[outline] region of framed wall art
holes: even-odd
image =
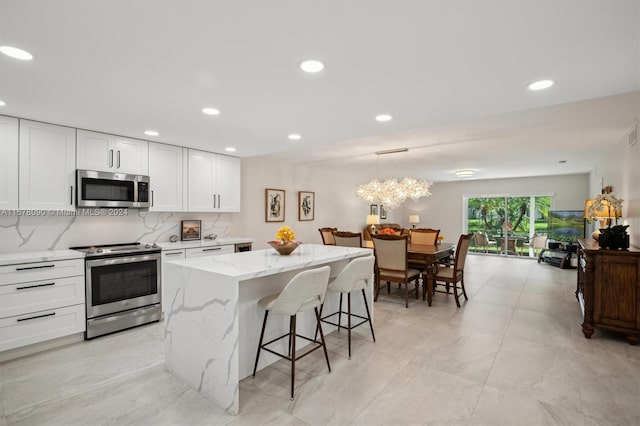
[[[376,204],[371,204],[370,207],[370,215],[378,215],[378,205]]]
[[[265,192],[265,218],[266,222],[284,222],[285,218],[285,201],[286,191],[279,189],[271,189],[267,188]]]
[[[182,220],[181,223],[181,240],[185,241],[196,240],[201,240],[201,220]]]
[[[383,204],[379,205],[380,217],[380,219],[387,219],[387,211]]]
[[[315,193],[308,191],[298,191],[298,221],[310,221],[314,220],[315,204]]]

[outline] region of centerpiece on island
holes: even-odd
[[[596,196],[589,206],[587,212],[588,221],[596,220],[600,221],[599,236],[596,230],[593,237],[598,240],[600,248],[621,249],[625,249],[629,248],[629,236],[626,231],[629,225],[618,225],[617,220],[622,217],[622,204],[623,200],[618,198],[613,193],[607,192]],[[611,219],[616,219],[616,225],[611,227]],[[606,221],[606,229],[604,226]]]
[[[272,241],[268,241],[268,244],[276,250],[279,254],[284,255],[289,255],[302,243],[298,241],[294,241],[295,235],[294,231],[288,226],[284,226],[279,228],[276,234],[276,240]]]

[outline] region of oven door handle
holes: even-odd
[[[151,253],[153,254],[136,255],[116,257],[112,257],[90,260],[86,260],[85,264],[87,268],[93,267],[106,266],[120,264],[134,263],[138,262],[149,261],[154,261],[152,260],[160,261],[161,257],[160,253]]]

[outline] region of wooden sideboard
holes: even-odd
[[[629,343],[636,346],[640,336],[640,250],[631,248],[627,250],[614,250],[600,249],[596,241],[588,239],[579,240],[577,285],[576,296],[579,300],[583,315],[582,331],[586,338],[591,338],[596,328],[605,329],[625,334]]]

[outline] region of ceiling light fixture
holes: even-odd
[[[465,178],[467,177],[471,177],[475,174],[474,170],[468,169],[461,169],[455,171],[456,176]]]
[[[1,100],[0,101],[0,106],[6,106],[6,102],[5,102]]]
[[[317,60],[306,60],[300,63],[300,69],[308,73],[317,73],[323,70],[324,69],[324,65],[321,61]]]
[[[534,91],[543,90],[549,88],[555,83],[551,80],[539,80],[528,85],[528,89]]]
[[[21,60],[28,61],[33,59],[33,55],[29,52],[25,50],[18,48],[10,46],[0,46],[0,52],[6,55],[15,59]]]
[[[159,136],[159,132],[158,132],[154,130],[146,130],[144,133],[145,135],[150,136]]]
[[[356,195],[371,204],[379,203],[390,209],[394,209],[401,205],[408,197],[416,202],[419,198],[432,195],[429,190],[433,183],[424,180],[420,180],[412,177],[405,177],[399,182],[395,179],[387,179],[381,182],[374,178],[370,182],[357,186]],[[375,152],[377,156],[388,154],[402,152],[407,152],[408,148],[397,149]]]
[[[220,114],[220,112],[218,109],[210,107],[206,107],[202,109],[202,112],[207,115],[209,115],[216,116]]]
[[[391,115],[387,114],[380,114],[375,117],[375,120],[379,122],[387,122],[393,119],[393,118]]]
[[[292,140],[296,140],[296,141],[301,139],[301,135],[297,134],[289,134],[288,137],[288,139]]]
[[[230,152],[235,152],[236,150],[236,148],[232,147],[227,147],[226,146],[225,151]]]

